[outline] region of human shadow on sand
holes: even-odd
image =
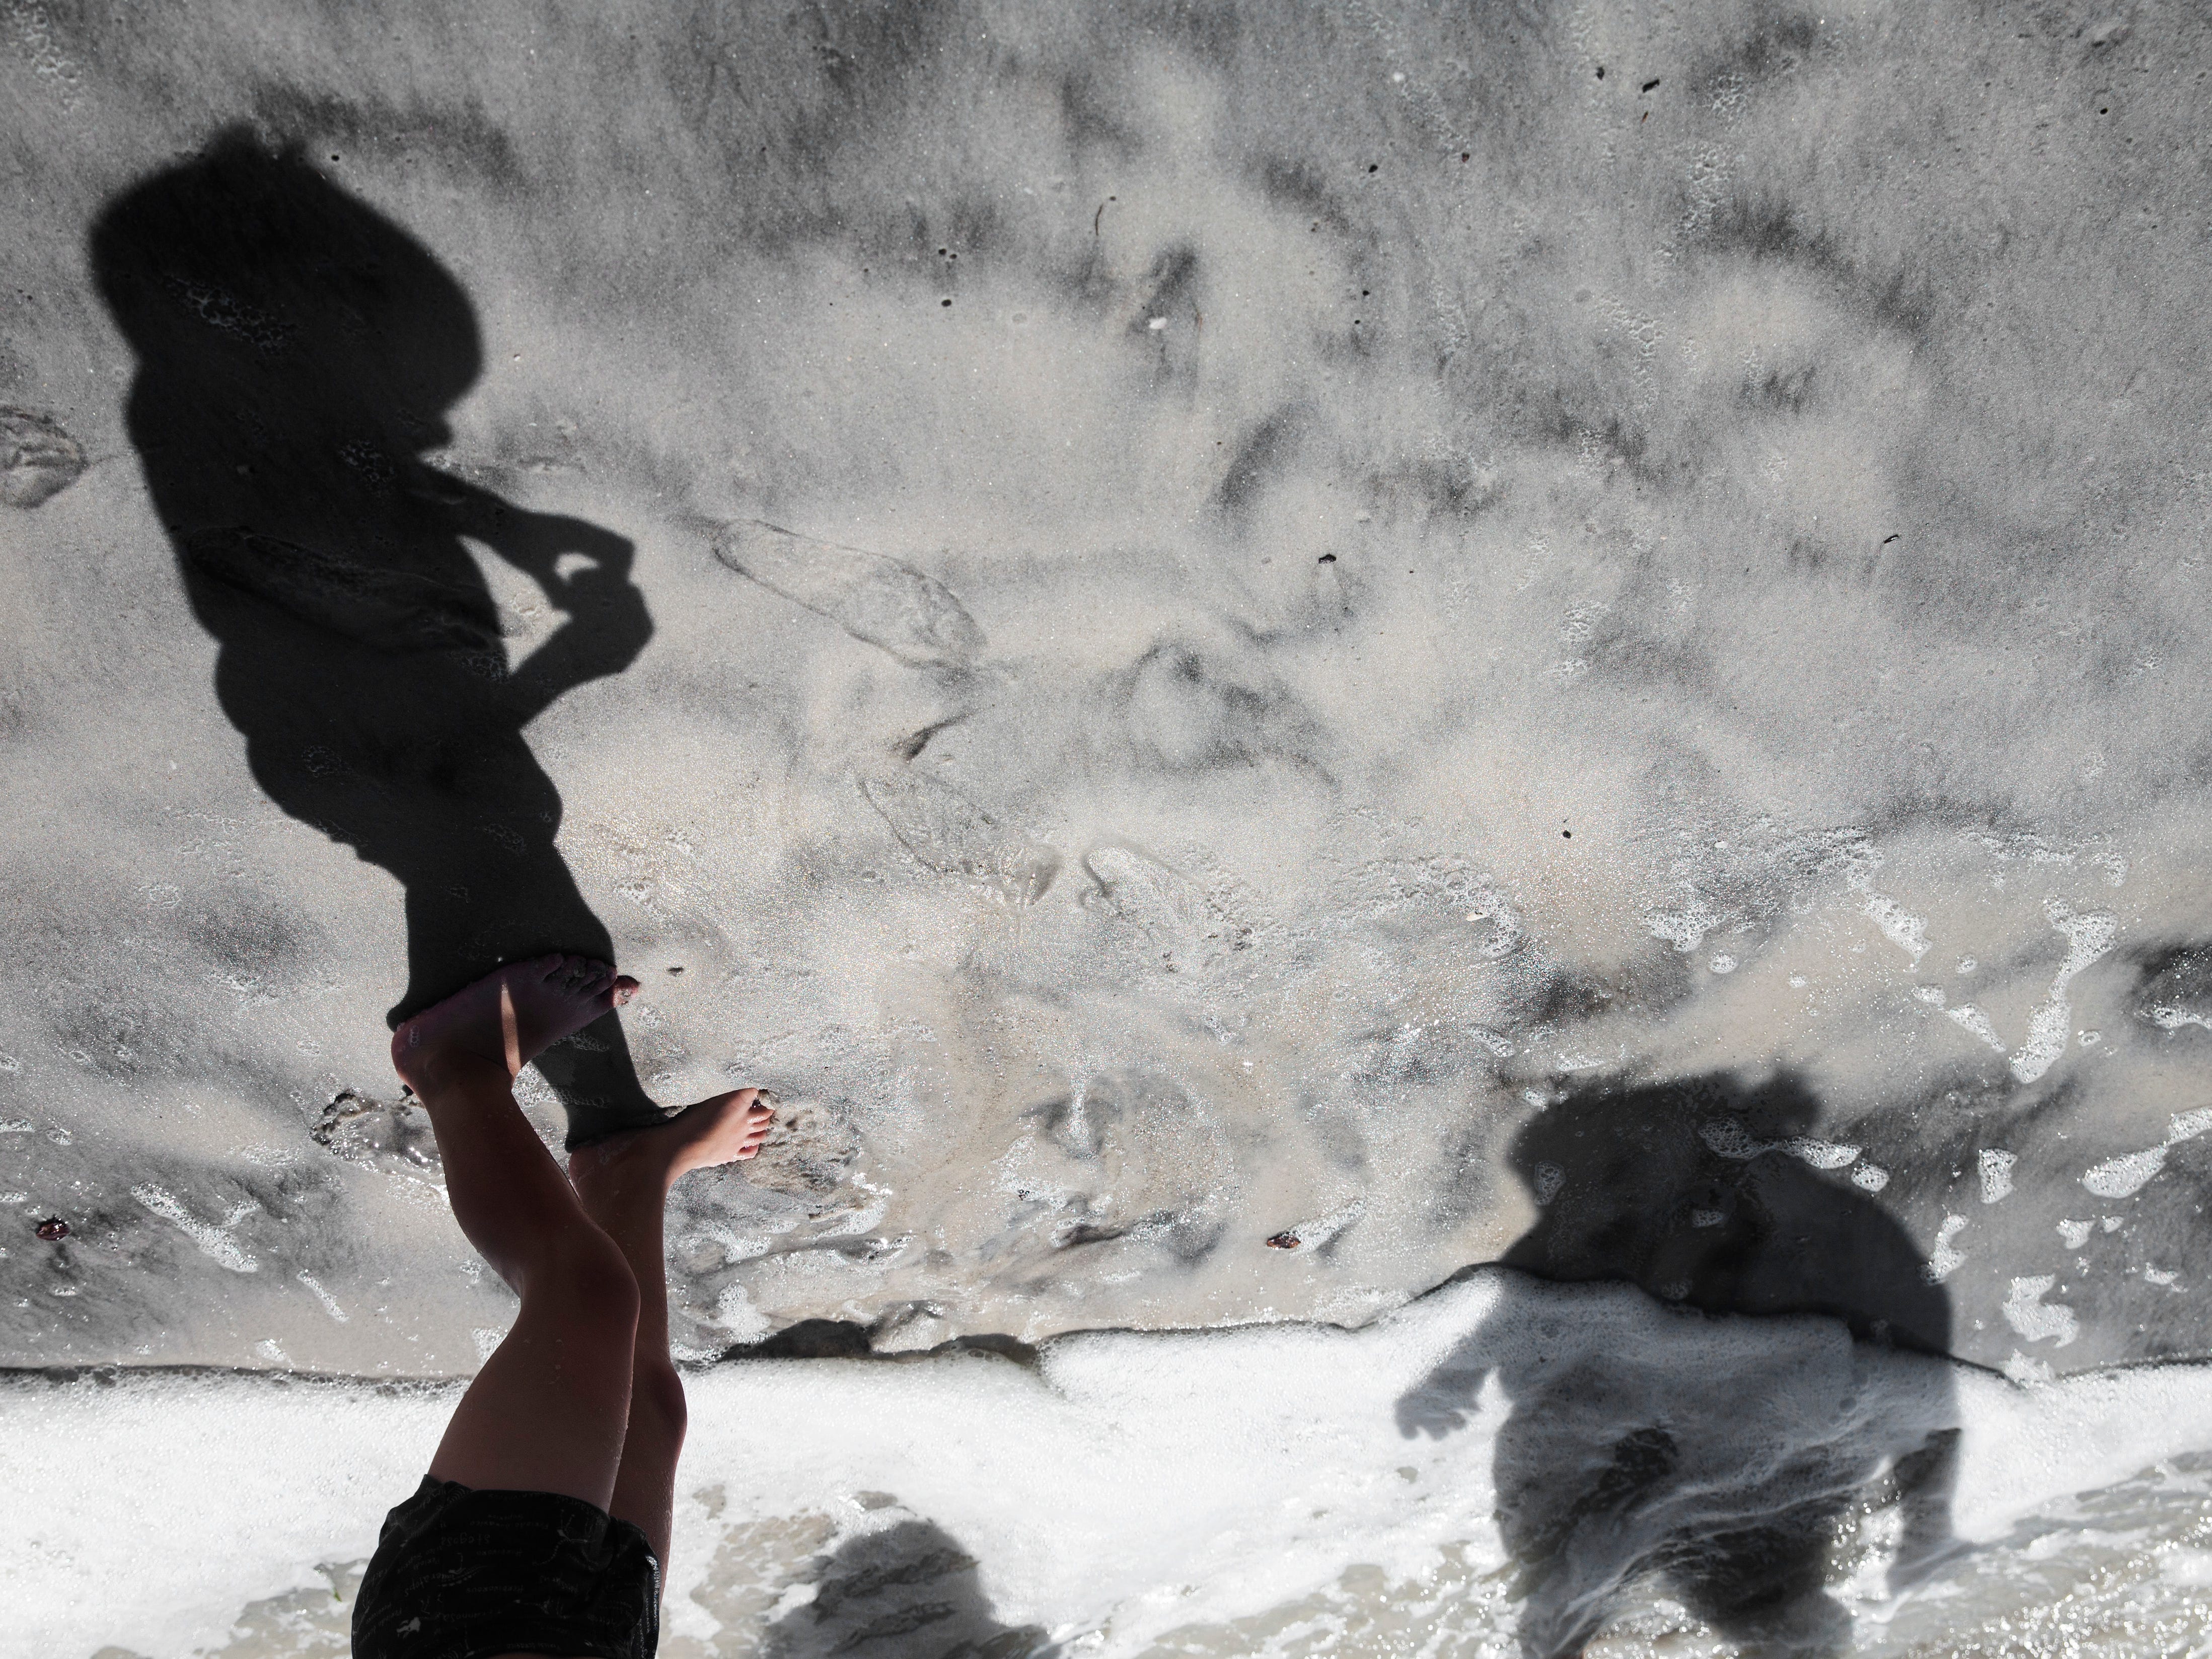
[[[917,1518],[852,1539],[815,1565],[815,1596],[769,1625],[762,1647],[770,1659],[831,1659],[831,1656],[855,1656],[857,1659],[1045,1659],[1057,1650],[1041,1626],[1008,1626],[999,1620],[978,1578],[977,1564],[936,1523]]]
[[[1895,1504],[1892,1589],[1915,1583],[1948,1547],[1957,1435],[1949,1376],[1936,1365],[1913,1368],[1920,1394],[1911,1423],[1866,1421],[1851,1383],[1830,1398],[1807,1375],[1857,1376],[1884,1346],[1942,1356],[1950,1340],[1949,1301],[1905,1231],[1848,1175],[1849,1151],[1814,1141],[1820,1103],[1789,1074],[1755,1086],[1717,1073],[1656,1086],[1595,1085],[1552,1104],[1516,1137],[1509,1158],[1540,1207],[1537,1221],[1503,1256],[1504,1290],[1494,1312],[1396,1406],[1401,1433],[1441,1437],[1468,1425],[1492,1375],[1511,1406],[1493,1455],[1498,1522],[1520,1573],[1519,1640],[1531,1659],[1577,1653],[1634,1584],[1657,1581],[1710,1626],[1754,1654],[1819,1655],[1845,1649],[1851,1620],[1826,1590],[1839,1544],[1868,1504]],[[1846,1324],[1818,1358],[1819,1329],[1799,1321],[1715,1325],[1664,1354],[1573,1331],[1573,1309],[1530,1279],[1632,1283],[1695,1322],[1698,1315],[1824,1315]],[[1799,1397],[1820,1402],[1799,1424]]]
[[[653,631],[643,597],[629,579],[632,544],[595,524],[522,510],[425,462],[424,453],[451,441],[445,415],[477,378],[483,355],[473,307],[457,280],[404,229],[319,174],[296,147],[276,149],[234,128],[195,156],[143,179],[106,205],[89,234],[91,263],[100,290],[138,358],[125,421],[195,614],[221,644],[215,687],[258,783],[283,811],[391,872],[404,885],[410,982],[389,1014],[393,1024],[506,961],[557,949],[611,957],[611,943],[556,847],[562,801],[523,736],[528,724],[568,690],[629,667]],[[537,1063],[568,1109],[571,1145],[657,1113],[639,1086],[618,1021],[610,1013]],[[464,540],[479,544],[530,577],[564,621],[511,669],[504,641],[519,625],[501,615]]]

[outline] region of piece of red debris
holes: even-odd
[[[38,1222],[35,1229],[38,1238],[50,1242],[62,1240],[70,1236],[70,1230],[67,1223],[58,1217],[51,1217]]]
[[[1285,1231],[1267,1238],[1265,1242],[1268,1248],[1288,1250],[1299,1248],[1301,1241],[1296,1231]]]

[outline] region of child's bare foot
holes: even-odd
[[[447,1080],[455,1058],[499,1065],[510,1078],[538,1054],[629,999],[638,984],[608,963],[580,956],[554,954],[504,966],[403,1024],[394,1035],[391,1051],[396,1071],[419,1094],[426,1094]]]
[[[758,1089],[744,1089],[704,1100],[656,1125],[617,1133],[574,1152],[568,1161],[571,1177],[589,1207],[594,1190],[619,1177],[624,1186],[641,1174],[653,1177],[663,1190],[686,1171],[747,1159],[757,1154],[774,1121],[773,1109]]]

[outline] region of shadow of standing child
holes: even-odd
[[[105,207],[89,236],[99,289],[139,359],[126,423],[195,614],[221,644],[215,687],[259,785],[283,810],[395,875],[405,890],[410,983],[388,1015],[393,1026],[501,964],[559,950],[612,959],[612,945],[556,847],[562,799],[523,737],[528,723],[568,690],[628,668],[653,632],[624,538],[586,521],[525,511],[426,464],[422,453],[451,440],[445,414],[477,380],[483,352],[472,306],[457,281],[405,231],[319,173],[296,147],[273,150],[244,129],[229,129],[194,157],[143,179]],[[568,1110],[572,1146],[659,1114],[637,1082],[619,1024],[610,1013],[539,1061]],[[464,540],[480,544],[533,580],[565,621],[526,659],[509,669],[501,616]]]

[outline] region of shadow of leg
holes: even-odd
[[[410,962],[410,988],[386,1016],[393,1025],[505,963],[556,951],[614,959],[611,937],[580,893],[551,836],[559,816],[559,797],[519,738],[471,768],[466,797],[410,801],[404,838],[380,839],[362,848],[363,855],[392,871],[404,884]],[[639,1081],[618,1016],[611,1012],[539,1056],[534,1065],[567,1111],[570,1147],[661,1115]]]
[[[662,1109],[647,1096],[637,1076],[618,1016],[611,1012],[562,1043],[544,1051],[533,1064],[562,1103],[569,1123],[565,1145],[572,1151],[627,1127],[660,1120]]]
[[[1691,1609],[1741,1646],[1745,1656],[1787,1655],[1791,1659],[1817,1659],[1849,1651],[1852,1630],[1851,1615],[1826,1591],[1828,1544],[1843,1504],[1828,1499],[1739,1530],[1717,1533],[1686,1543],[1670,1566],[1669,1580]]]
[[[1893,1468],[1904,1522],[1897,1553],[1888,1574],[1888,1588],[1896,1595],[1922,1581],[1959,1546],[1951,1525],[1952,1502],[1957,1479],[1960,1431],[1953,1426],[1931,1431],[1920,1449],[1898,1460]]]
[[[409,992],[387,1016],[393,1025],[507,962],[557,951],[612,959],[613,949],[606,932],[577,891],[564,863],[548,847],[538,858],[504,861],[489,872],[447,861],[433,878],[409,883],[407,900],[411,975]],[[618,1015],[610,1012],[538,1057],[535,1069],[560,1099],[568,1119],[568,1145],[572,1148],[622,1128],[659,1120],[661,1114],[637,1078]],[[479,904],[478,895],[494,894],[494,903]]]

